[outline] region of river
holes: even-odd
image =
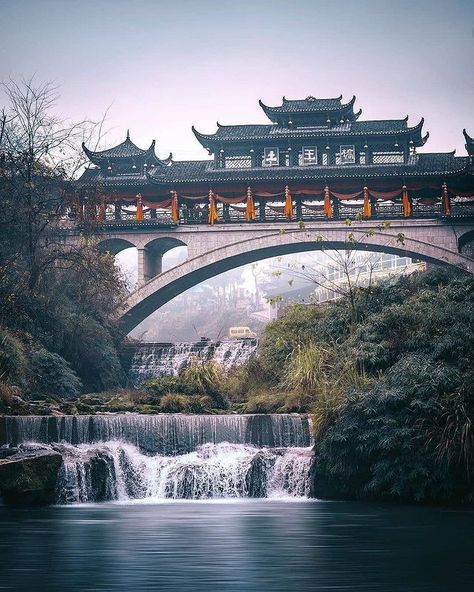
[[[456,592],[469,589],[474,579],[474,511],[408,506],[310,500],[312,447],[310,419],[303,415],[153,415],[118,414],[97,416],[0,417],[0,444],[59,452],[63,455],[55,492],[56,506],[23,509],[0,506],[0,592],[150,592],[307,592],[311,591],[378,592]]]
[[[0,506],[0,591],[43,592],[148,592],[152,591],[181,592],[314,592],[319,591],[370,592],[456,592],[470,589],[474,576],[474,512],[394,505],[298,500],[234,500],[176,501],[59,506],[37,509],[13,509]]]

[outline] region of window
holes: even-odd
[[[251,156],[225,156],[225,168],[251,168]]]
[[[302,164],[305,165],[317,165],[317,147],[313,146],[303,146],[302,151]]]
[[[264,148],[263,166],[270,167],[275,166],[279,166],[279,148]]]
[[[373,164],[383,164],[404,163],[404,157],[403,152],[373,152]]]
[[[323,153],[322,156],[322,164],[324,165],[328,165],[328,153]]]
[[[362,152],[361,152],[359,156],[359,162],[362,166],[363,165],[367,164],[366,155],[366,153]]]

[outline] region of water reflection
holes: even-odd
[[[474,512],[368,504],[270,500],[191,502],[187,501],[151,504],[77,506],[30,510],[14,510],[0,507],[0,590],[13,591],[63,592],[116,591],[227,592],[304,592],[308,591],[447,592],[469,589],[474,576],[473,555]]]

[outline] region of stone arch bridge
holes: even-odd
[[[124,301],[116,312],[128,333],[152,313],[179,294],[205,280],[233,268],[269,257],[320,249],[351,249],[385,252],[418,259],[437,264],[450,265],[474,274],[474,222],[440,219],[410,220],[393,220],[388,227],[374,220],[352,222],[349,226],[341,221],[327,221],[308,223],[304,226],[296,222],[287,222],[282,225],[272,223],[201,225],[183,225],[166,228],[139,227],[100,229],[97,236],[99,250],[116,254],[129,247],[136,247],[138,255],[138,288]],[[166,271],[162,272],[162,257],[170,249],[185,245],[188,250],[186,261]]]

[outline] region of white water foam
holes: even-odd
[[[144,455],[132,444],[119,441],[111,441],[106,443],[73,445],[65,444],[60,446],[64,459],[60,474],[57,493],[59,503],[83,503],[112,500],[213,499],[257,497],[283,498],[288,497],[306,497],[309,493],[309,472],[311,461],[311,448],[261,449],[248,445],[223,443],[200,445],[195,451],[178,456]]]

